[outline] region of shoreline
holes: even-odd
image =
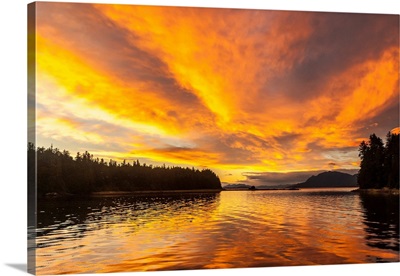
[[[224,187],[223,191],[275,191],[279,190],[280,191],[284,190],[291,191],[296,190],[300,190],[300,188],[280,188],[262,189],[254,188],[256,189],[244,189],[246,188],[240,189],[241,188],[233,189],[225,189]]]
[[[381,188],[382,189],[362,189],[359,188],[354,190],[350,191],[352,192],[356,192],[364,194],[381,195],[394,195],[398,196],[400,193],[399,194],[399,189]]]
[[[193,193],[218,193],[224,190],[220,189],[195,189],[189,190],[191,189],[187,190],[158,190],[136,191],[108,191],[92,192],[92,193],[88,195],[93,197],[112,196],[120,196],[141,195],[150,195],[169,194],[173,194],[186,193],[184,194]]]
[[[194,193],[192,194],[203,193],[208,193],[212,194],[219,193],[224,189],[191,189],[193,190],[187,189],[189,190],[157,190],[135,191],[104,191],[94,192],[86,194],[81,194],[59,193],[55,192],[46,194],[46,195],[37,196],[38,199],[45,199],[64,198],[68,198],[97,197],[102,197],[125,196],[149,195],[153,195],[186,194]]]
[[[224,188],[220,189],[196,189],[174,190],[156,190],[134,191],[104,191],[94,192],[87,194],[76,194],[50,193],[37,197],[40,198],[50,198],[73,197],[101,197],[124,196],[149,195],[189,194],[206,193],[219,193],[222,191],[281,191],[297,191],[302,189],[296,188],[284,188],[262,189],[227,189]],[[377,195],[392,195],[399,196],[399,189],[391,189],[387,188],[377,189],[363,189],[357,188],[348,192]],[[351,188],[350,186],[345,188]]]

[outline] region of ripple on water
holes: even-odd
[[[222,192],[218,194],[199,194],[167,196],[137,197],[115,197],[78,200],[73,204],[60,201],[43,202],[39,204],[37,239],[37,249],[38,273],[57,274],[71,271],[75,273],[214,268],[352,263],[394,261],[398,261],[399,228],[398,219],[393,219],[398,213],[398,204],[388,211],[389,216],[375,216],[376,211],[373,202],[354,193],[319,191],[267,191],[245,192]]]

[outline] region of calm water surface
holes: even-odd
[[[335,189],[305,189],[298,191],[225,191],[215,194],[186,194],[159,196],[107,197],[83,199],[48,199],[38,201],[37,274],[83,273],[211,268],[256,267],[377,262],[399,262],[399,198],[395,196],[365,195],[350,192],[349,188]]]

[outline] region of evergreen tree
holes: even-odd
[[[361,159],[360,169],[358,175],[358,183],[361,189],[390,187],[391,188],[399,188],[399,134],[394,134],[389,132],[386,138],[386,144],[384,145],[381,138],[378,137],[374,134],[370,135],[368,142],[362,141],[359,147],[359,156]]]
[[[188,168],[160,166],[141,165],[139,160],[133,161],[133,166],[125,160],[120,164],[113,160],[108,163],[101,159],[95,158],[90,153],[86,151],[82,154],[78,152],[75,158],[71,157],[69,152],[65,150],[61,152],[59,149],[51,147],[47,149],[42,147],[35,149],[33,144],[28,144],[28,155],[30,159],[35,158],[35,150],[37,158],[37,190],[39,196],[54,192],[62,194],[66,193],[83,195],[98,191],[135,191],[160,190],[221,189],[221,184],[219,178],[215,173],[208,169],[202,171]]]
[[[385,173],[385,177],[387,181],[387,186],[391,188],[399,188],[399,135],[389,132],[386,137],[385,152],[385,159],[384,163]]]

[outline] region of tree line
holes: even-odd
[[[215,189],[221,189],[221,182],[217,175],[209,169],[200,170],[192,168],[157,166],[142,164],[137,160],[130,163],[125,160],[119,164],[113,160],[105,163],[104,159],[95,158],[87,150],[82,154],[78,152],[74,159],[67,150],[60,151],[52,146],[48,148],[40,147],[36,148],[32,143],[28,143],[28,163],[32,164],[36,158],[37,170],[36,168],[37,186],[37,193],[39,197],[50,193],[83,195],[101,191],[146,191],[169,190]]]
[[[399,189],[399,134],[389,132],[386,137],[386,142],[383,143],[382,139],[374,134],[370,135],[368,142],[362,141],[359,147],[359,156],[361,159],[360,168],[357,181],[361,189],[369,189],[373,188],[378,189],[386,187],[389,188],[395,188]]]

